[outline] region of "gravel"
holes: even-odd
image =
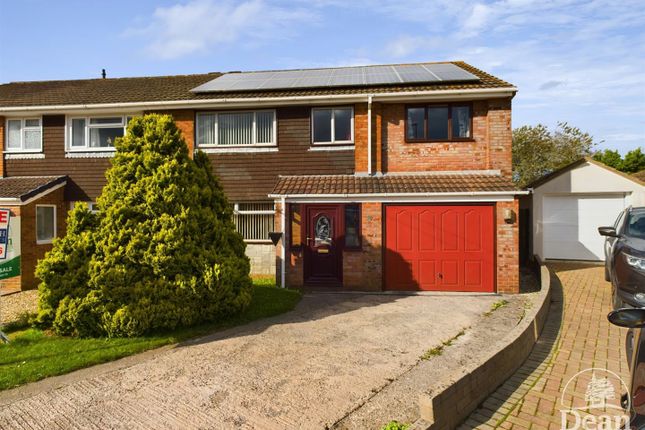
[[[33,313],[37,311],[38,291],[36,290],[29,290],[7,295],[0,296],[0,325],[4,325],[18,320],[21,315],[26,312]]]

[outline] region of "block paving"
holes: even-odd
[[[577,379],[572,391],[570,386],[566,391],[573,393],[562,398],[562,393],[568,381],[579,372],[591,368],[602,368],[616,373],[629,385],[629,374],[624,347],[624,341],[627,330],[610,325],[606,317],[611,308],[611,285],[604,280],[603,266],[580,263],[568,263],[562,262],[548,265],[553,272],[552,281],[553,294],[550,312],[541,336],[526,362],[477,409],[462,425],[459,429],[552,429],[571,428],[571,421],[563,428],[561,410],[569,407],[574,399],[584,401],[588,379]],[[626,390],[617,390],[621,394]]]

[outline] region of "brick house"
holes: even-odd
[[[115,138],[123,135],[130,117],[151,111],[172,114],[190,149],[207,152],[234,209],[236,225],[246,241],[254,275],[276,275],[279,283],[291,287],[309,286],[363,290],[422,290],[488,292],[518,292],[519,279],[518,244],[518,192],[511,182],[511,101],[517,88],[463,62],[450,62],[308,70],[255,72],[154,77],[8,83],[0,86],[0,144],[5,148],[0,164],[0,199],[19,222],[20,275],[0,281],[1,288],[34,288],[37,284],[33,271],[36,261],[51,247],[51,239],[64,233],[66,212],[76,201],[94,202],[104,184]],[[276,247],[269,239],[269,232],[282,233]]]

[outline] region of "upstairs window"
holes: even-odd
[[[263,110],[261,111],[217,112],[198,113],[196,119],[196,131],[197,145],[201,147],[226,146],[230,147],[239,146],[274,146],[276,142],[275,110]]]
[[[89,151],[114,150],[114,143],[117,138],[124,136],[130,117],[120,116],[107,116],[103,117],[84,117],[70,118],[68,125],[68,149],[74,151],[74,150]]]
[[[6,122],[6,137],[5,150],[8,152],[42,152],[42,123],[40,118],[27,118],[25,119],[8,119]]]
[[[354,112],[352,107],[341,107],[337,108],[316,108],[312,109],[312,140],[314,144],[349,144],[353,143],[354,139],[353,135],[354,131]]]
[[[447,105],[414,106],[406,108],[406,141],[410,142],[421,141],[449,141],[468,140],[472,139],[472,114],[470,105],[447,104]]]

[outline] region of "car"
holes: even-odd
[[[645,207],[629,207],[621,212],[613,226],[598,227],[599,234],[606,237],[605,244],[605,278],[612,283],[612,301],[613,309],[617,310],[626,307],[645,308]]]
[[[643,429],[645,426],[645,334],[643,332],[645,325],[645,308],[623,308],[609,313],[607,318],[611,323],[620,327],[624,327],[629,328],[626,347],[628,365],[630,370],[629,392],[622,395],[621,400],[621,404],[626,411],[630,416],[629,429]]]

